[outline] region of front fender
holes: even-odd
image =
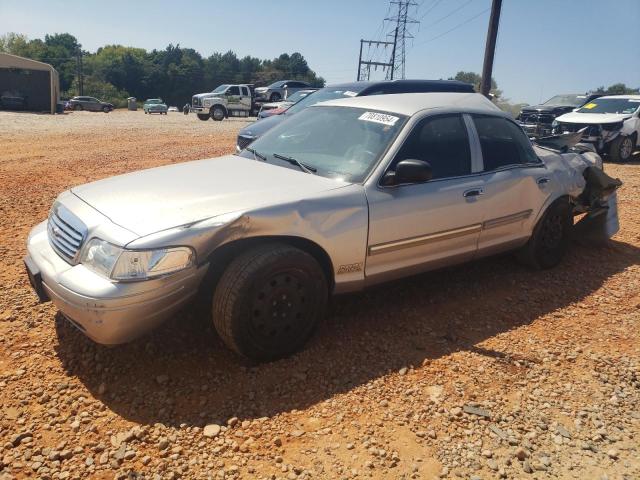
[[[245,211],[234,212],[144,237],[129,244],[128,248],[159,248],[171,245],[188,245],[196,251],[198,263],[205,263],[217,249],[240,240],[265,238],[296,237],[312,242],[324,250],[330,260],[334,275],[335,293],[342,293],[361,289],[364,283],[364,264],[366,256],[368,229],[368,207],[363,187],[359,185],[347,185],[328,191],[322,192],[301,200]]]

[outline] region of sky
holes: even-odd
[[[383,22],[391,6],[389,0],[245,0],[241,2],[211,0],[0,0],[0,35],[9,32],[24,33],[30,38],[43,38],[46,33],[68,32],[77,37],[84,50],[94,51],[105,44],[118,44],[149,49],[163,49],[170,43],[193,48],[205,55],[232,50],[240,56],[249,55],[261,58],[273,58],[284,52],[300,52],[306,57],[310,67],[330,83],[356,80],[360,39],[386,40],[393,28],[389,22]],[[503,0],[493,75],[505,97],[516,103],[538,103],[558,93],[578,93],[619,82],[640,88],[640,0]],[[421,23],[408,25],[414,39],[407,39],[406,78],[446,79],[461,70],[481,72],[491,0],[416,0],[410,14]],[[379,70],[374,78],[384,78]]]

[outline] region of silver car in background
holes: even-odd
[[[50,299],[73,324],[98,343],[117,344],[131,340],[159,324],[200,292],[211,295],[213,324],[226,344],[241,355],[261,360],[286,356],[302,347],[322,317],[330,295],[361,290],[378,283],[514,249],[533,269],[557,266],[568,249],[575,214],[586,214],[579,224],[605,239],[617,230],[615,190],[620,183],[604,175],[598,154],[533,146],[518,125],[482,95],[465,93],[425,93],[348,98],[314,105],[277,126],[239,154],[177,164],[122,175],[75,187],[57,197],[48,219],[35,227],[28,236],[25,262],[30,281],[43,302]]]
[[[293,80],[282,80],[273,83],[266,87],[261,87],[255,88],[255,101],[260,102],[277,102],[287,98],[290,95],[300,90],[311,88],[310,84],[306,82]]]

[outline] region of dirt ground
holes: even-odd
[[[626,182],[619,193],[621,232],[604,248],[576,245],[564,263],[551,271],[531,272],[507,255],[413,278],[364,293],[335,299],[325,322],[305,350],[292,358],[259,366],[246,364],[228,351],[216,335],[209,319],[188,308],[155,332],[131,344],[109,349],[96,345],[70,326],[51,304],[39,304],[29,286],[21,261],[29,228],[45,219],[56,194],[74,185],[135,169],[214,156],[233,151],[235,135],[246,121],[200,122],[192,115],[149,116],[119,111],[110,114],[81,112],[58,116],[0,113],[0,478],[83,479],[141,478],[346,479],[519,478],[640,479],[640,162],[605,166],[608,173]]]

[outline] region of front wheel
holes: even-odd
[[[567,198],[561,198],[552,203],[537,224],[530,239],[519,253],[519,258],[524,263],[537,270],[548,269],[556,266],[561,262],[568,250],[570,242],[573,223],[572,207]]]
[[[104,113],[108,113],[110,112],[110,108],[106,106],[104,107],[102,108],[104,109],[102,109]]]
[[[74,106],[74,110],[77,111],[82,111],[83,109],[82,105],[77,104]]]
[[[224,109],[220,106],[214,106],[212,110],[211,111],[211,117],[216,121],[221,121],[225,118],[225,113]]]
[[[210,116],[211,115],[205,114],[197,114],[198,119],[202,121],[205,121],[209,120]]]
[[[609,154],[612,160],[616,162],[627,162],[631,157],[634,149],[635,143],[633,137],[629,136],[620,136],[611,143],[609,150]]]
[[[239,354],[254,360],[264,361],[285,357],[301,349],[324,314],[328,295],[327,279],[320,265],[310,254],[289,245],[272,243],[249,250],[232,261],[223,274],[215,290],[212,307],[213,322],[220,336],[227,345]]]
[[[269,99],[271,103],[272,102],[276,102],[280,101],[282,97],[281,96],[278,92],[275,92],[271,94]]]

